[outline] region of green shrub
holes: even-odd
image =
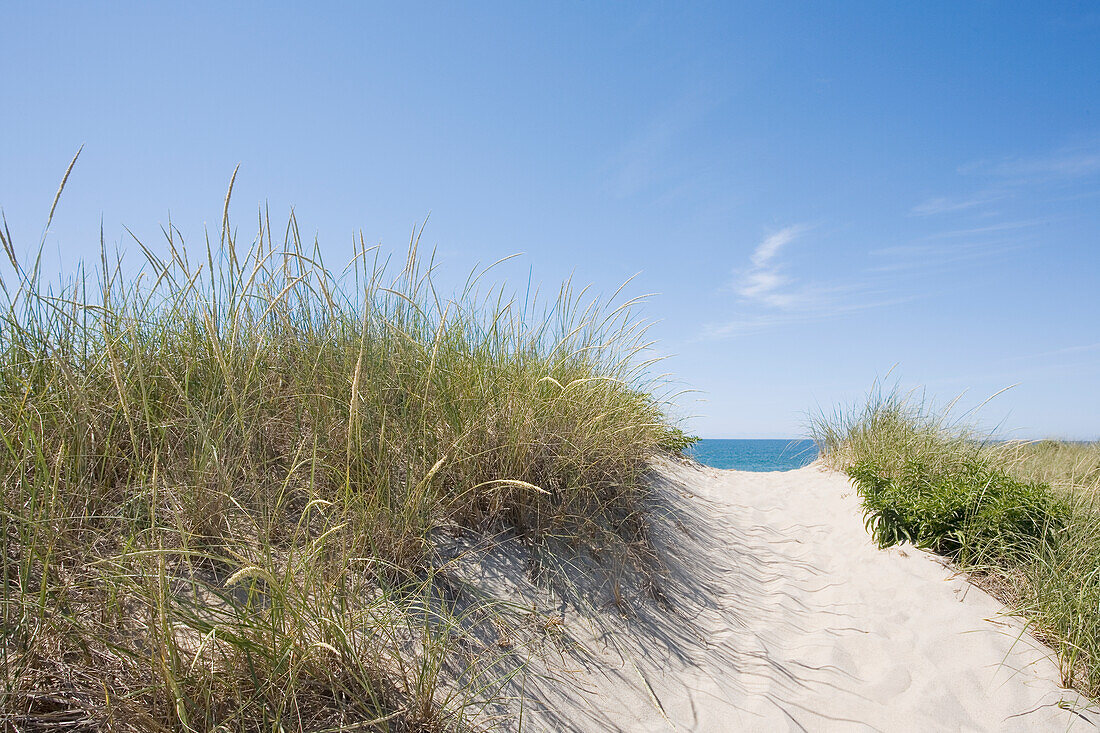
[[[942,554],[967,556],[973,561],[983,554],[989,559],[1004,561],[1032,549],[1040,540],[1049,539],[1064,525],[1069,510],[1052,496],[1049,487],[1037,482],[1025,482],[976,462],[966,464],[959,470],[947,473],[933,471],[922,461],[907,461],[896,476],[885,475],[874,463],[863,462],[847,469],[862,499],[868,528],[879,547],[886,547],[906,541]]]

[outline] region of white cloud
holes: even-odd
[[[982,179],[981,187],[969,194],[958,197],[938,196],[929,198],[910,209],[910,216],[960,215],[981,216],[996,216],[998,212],[991,211],[987,205],[1027,197],[1030,201],[1040,197],[1049,197],[1055,190],[1063,190],[1068,186],[1096,180],[1100,175],[1100,136],[1054,149],[1044,154],[1028,155],[1014,155],[975,161],[958,166],[955,172],[966,177]],[[1019,223],[1009,223],[1006,228],[1016,227]]]
[[[735,289],[740,296],[747,300],[755,300],[772,307],[788,307],[795,299],[793,294],[778,292],[780,288],[791,283],[790,279],[781,273],[777,264],[773,262],[783,248],[810,228],[805,225],[799,224],[786,227],[764,238],[756,247],[750,257],[751,266],[741,277]]]
[[[1003,199],[1006,195],[989,193],[968,198],[961,198],[937,197],[931,198],[913,207],[910,211],[910,216],[928,216],[966,211]]]
[[[704,325],[698,338],[704,341],[719,340],[758,332],[777,327],[817,322],[831,318],[911,302],[918,296],[898,296],[867,291],[862,294],[870,299],[859,302],[841,302],[835,299],[823,298],[814,298],[808,293],[801,299],[801,307],[792,309],[750,313],[721,323],[712,323]]]
[[[925,236],[924,240],[932,240],[956,237],[968,237],[977,235],[1018,230],[1036,226],[1053,221],[1049,219],[1036,219],[1002,222],[990,225],[945,231]]]
[[[805,225],[794,225],[785,228],[765,238],[754,251],[751,257],[753,264],[757,267],[765,267],[778,253],[780,249],[792,241],[808,229]]]
[[[894,246],[872,250],[867,254],[882,263],[867,267],[867,272],[877,274],[915,272],[931,274],[951,269],[963,262],[971,262],[1004,255],[1027,248],[1027,243],[1010,240],[995,240],[950,244],[918,244]]]
[[[1044,155],[1006,157],[998,160],[984,160],[960,166],[959,173],[993,176],[1005,179],[1010,183],[1021,185],[1087,177],[1100,173],[1100,140],[1094,139],[1066,146]]]
[[[1020,158],[1002,162],[993,168],[993,172],[1001,175],[1015,177],[1064,178],[1073,178],[1090,175],[1100,171],[1100,153],[1084,151],[1065,151],[1048,157]]]
[[[786,274],[782,256],[790,244],[812,229],[810,225],[796,224],[774,232],[760,241],[749,256],[749,265],[737,273],[732,289],[740,298],[740,307],[725,320],[703,325],[698,337],[702,341],[719,340],[781,327],[814,322],[912,301],[919,296],[897,293],[894,289],[881,287],[880,277],[862,282],[824,283],[803,283]]]
[[[1009,358],[1007,361],[1017,361],[1048,358],[1054,356],[1064,356],[1092,352],[1100,350],[1100,342],[1071,346],[1053,350],[1022,355]]]
[[[742,306],[737,314],[724,322],[704,325],[699,337],[703,340],[717,340],[776,327],[814,321],[898,302],[896,296],[873,292],[866,288],[850,284],[828,286],[817,284],[801,284],[794,278],[786,274],[781,256],[789,245],[811,229],[810,225],[796,224],[771,233],[759,242],[750,255],[748,267],[738,272],[732,289],[739,296]],[[859,303],[851,299],[856,295],[862,296]]]
[[[763,296],[773,291],[786,282],[788,279],[772,271],[757,271],[746,276],[738,291],[744,297],[750,298]]]

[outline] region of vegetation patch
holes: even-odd
[[[147,260],[139,273],[104,246],[97,272],[80,271],[60,289],[44,286],[38,264],[21,262],[6,226],[1,242],[9,260],[0,309],[0,582],[0,723],[12,729],[225,730],[452,729],[469,725],[497,685],[491,652],[468,633],[468,615],[491,616],[500,609],[460,607],[440,599],[434,579],[441,570],[431,537],[441,529],[507,528],[529,544],[639,558],[646,554],[646,464],[654,451],[682,447],[685,437],[668,421],[647,370],[645,327],[635,316],[636,301],[602,301],[566,284],[549,301],[482,286],[480,270],[451,298],[436,291],[433,260],[418,257],[415,237],[406,261],[391,269],[375,249],[360,244],[343,274],[327,269],[316,246],[305,246],[293,217],[277,236],[263,211],[249,247],[239,247],[227,216],[197,257],[170,223],[161,248],[134,243]]]
[[[1000,561],[1011,561],[1017,554],[1032,552],[1039,541],[1051,541],[1064,526],[1067,509],[1057,502],[1047,485],[1015,479],[1004,472],[976,463],[964,464],[952,473],[936,473],[919,461],[906,461],[896,476],[883,475],[873,463],[860,463],[846,469],[862,498],[868,528],[879,547],[886,547],[905,542],[961,559],[976,559],[981,556]]]
[[[1043,441],[1036,443],[993,441],[948,418],[949,410],[935,411],[913,396],[876,388],[863,406],[812,420],[812,433],[827,462],[850,475],[862,501],[868,530],[880,548],[906,542],[952,557],[958,566],[1028,620],[1034,632],[1057,651],[1064,683],[1095,697],[1100,693],[1100,512],[1100,445]]]

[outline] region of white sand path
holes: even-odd
[[[669,462],[659,464],[657,485],[667,505],[654,538],[669,568],[660,585],[664,604],[620,588],[631,615],[627,619],[612,611],[587,616],[563,608],[565,627],[595,653],[565,657],[551,681],[529,676],[526,690],[540,702],[523,713],[525,730],[720,731],[1092,731],[1100,717],[1095,707],[1062,686],[1050,651],[1027,634],[1019,620],[1004,615],[1001,604],[951,571],[936,557],[909,547],[882,551],[873,546],[863,526],[859,502],[845,476],[814,466],[782,473],[733,472]]]

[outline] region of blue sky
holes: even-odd
[[[58,181],[74,151],[85,144],[46,245],[54,268],[97,256],[100,220],[109,242],[129,247],[124,225],[152,243],[169,217],[197,246],[205,223],[217,227],[227,179],[240,162],[233,214],[242,231],[249,230],[258,204],[268,202],[274,217],[294,206],[303,229],[318,236],[331,263],[347,259],[353,233],[400,251],[415,223],[432,214],[424,239],[437,247],[449,274],[520,251],[498,274],[524,287],[529,273],[547,285],[569,276],[608,292],[639,271],[632,293],[657,292],[644,311],[679,383],[701,392],[680,399],[691,428],[706,437],[787,437],[801,434],[805,412],[855,400],[892,367],[904,387],[922,385],[943,401],[965,391],[962,409],[1015,384],[981,411],[982,421],[1016,437],[1100,438],[1100,8],[1091,3],[867,3],[310,4],[8,3],[0,12],[5,37],[0,78],[0,202],[21,251],[35,248]]]

